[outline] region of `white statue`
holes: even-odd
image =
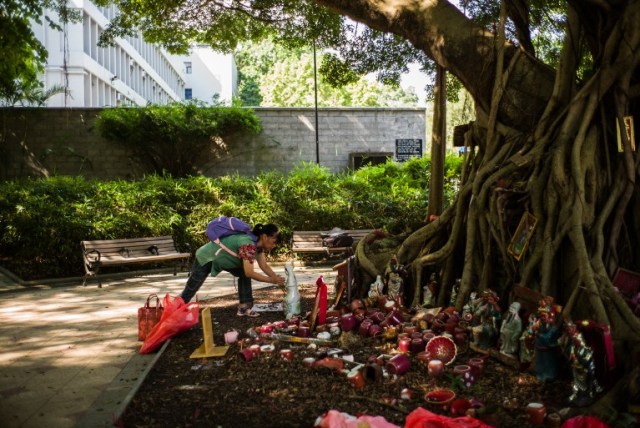
[[[376,298],[383,294],[383,292],[384,284],[380,275],[377,275],[376,279],[370,286],[369,293],[368,291],[368,296],[371,298]]]
[[[287,320],[301,313],[300,296],[295,275],[293,271],[293,267],[291,263],[286,263],[285,266],[286,280],[285,284],[286,290],[286,294],[284,300],[284,311]]]
[[[518,355],[519,340],[522,330],[522,321],[519,315],[519,311],[521,307],[521,303],[513,301],[511,304],[505,317],[500,329],[500,352],[506,354],[514,356]]]

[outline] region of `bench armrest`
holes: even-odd
[[[101,256],[101,254],[99,250],[93,249],[91,250],[85,250],[84,252],[84,256],[86,260],[92,263],[96,262],[100,262]]]

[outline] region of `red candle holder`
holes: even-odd
[[[411,339],[407,337],[406,338],[402,338],[398,340],[398,348],[400,352],[406,353],[410,352],[411,343]]]
[[[347,379],[352,385],[355,389],[360,389],[364,388],[365,384],[365,380],[363,375],[361,371],[359,370],[351,370],[347,375]]]
[[[280,350],[280,358],[286,361],[292,361],[293,357],[293,353],[292,353],[291,349],[284,349]]]
[[[430,360],[427,365],[428,375],[434,378],[438,378],[441,377],[444,373],[444,364],[441,360],[433,359],[435,360]]]
[[[541,403],[537,403],[533,402],[528,404],[526,408],[526,411],[529,416],[529,422],[533,425],[543,425],[545,421],[546,414],[546,410],[545,406]]]
[[[411,365],[409,358],[403,354],[398,354],[393,357],[387,362],[386,369],[390,374],[394,374],[399,376],[405,374],[409,369]]]

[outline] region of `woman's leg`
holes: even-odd
[[[240,307],[249,307],[249,308],[253,306],[252,285],[251,278],[247,277],[244,272],[242,268],[235,269],[229,270],[230,273],[238,278],[238,287],[239,299]]]
[[[185,303],[189,302],[200,288],[204,282],[211,272],[212,262],[209,262],[201,266],[196,259],[193,264],[186,285],[184,289],[180,295]]]

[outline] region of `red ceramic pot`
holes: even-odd
[[[310,335],[310,328],[307,326],[299,326],[297,330],[297,335],[300,337],[309,337]]]
[[[343,331],[350,331],[352,330],[358,325],[358,321],[355,316],[350,311],[349,313],[342,315],[338,324],[342,330]]]
[[[252,352],[253,356],[253,357],[257,357],[261,354],[260,345],[256,344],[254,344],[249,346],[249,351]]]
[[[546,414],[546,410],[545,406],[541,403],[529,403],[526,408],[526,411],[529,417],[529,422],[533,425],[543,425],[545,420]]]
[[[472,407],[471,402],[466,399],[456,399],[451,404],[451,411],[452,415],[456,417],[461,416],[465,416],[467,411]]]
[[[435,334],[441,334],[444,330],[445,324],[442,320],[438,319],[434,319],[434,320],[431,326],[432,329]]]
[[[385,313],[384,313],[380,311],[375,311],[374,313],[370,315],[370,318],[377,324],[381,323],[385,318]]]
[[[336,372],[341,372],[344,368],[344,362],[336,358],[326,357],[315,361],[312,366],[316,368],[326,368],[332,370]]]
[[[422,352],[417,353],[416,358],[419,362],[423,364],[426,369],[428,366],[429,361],[431,360],[431,356],[429,352],[425,351],[420,351]]]
[[[386,320],[387,322],[388,320],[389,325],[393,325],[395,326],[400,325],[403,323],[403,319],[402,315],[399,311],[395,310],[393,310],[387,315]]]
[[[280,350],[280,358],[286,361],[292,361],[293,359],[293,354],[291,350],[292,349],[284,349]]]
[[[426,393],[424,398],[427,403],[440,407],[447,409],[451,403],[452,403],[456,396],[455,392],[451,390],[447,389],[441,389],[437,390],[434,390]]]
[[[246,362],[250,362],[253,359],[254,355],[252,351],[250,349],[246,348],[242,350],[238,353],[238,354],[241,359]]]
[[[368,335],[369,329],[373,323],[372,321],[366,319],[360,324],[359,330],[359,334],[363,337],[367,337]]]
[[[407,337],[406,338],[402,338],[398,340],[398,347],[400,352],[406,353],[410,352],[411,348],[411,339]]]
[[[278,321],[276,321],[272,324],[274,325],[276,329],[286,329],[288,324],[287,323],[286,321],[280,320]]]
[[[260,333],[263,334],[269,334],[273,332],[275,328],[274,325],[270,324],[266,324],[261,326],[260,327]]]
[[[417,332],[417,328],[414,324],[408,323],[403,323],[402,326],[402,330],[404,333],[408,333],[410,335]]]
[[[368,336],[373,337],[379,336],[382,335],[383,331],[382,327],[380,325],[376,324],[371,324],[368,331]]]
[[[411,339],[410,349],[413,354],[416,354],[425,350],[425,343],[421,337],[417,338]]]
[[[426,343],[427,342],[436,336],[433,332],[429,331],[423,334],[423,339]]]
[[[470,388],[476,382],[476,378],[469,365],[455,365],[453,371],[454,375],[460,378],[466,388]]]
[[[482,374],[484,362],[484,359],[480,358],[471,358],[468,360],[468,364],[471,368],[471,370],[477,378],[478,377]]]
[[[378,383],[382,382],[384,378],[382,366],[377,364],[367,364],[363,369],[363,374],[364,378],[367,382],[374,383]]]
[[[444,364],[442,361],[435,359],[429,361],[427,366],[428,368],[428,373],[431,377],[436,378],[437,378],[441,377],[444,373]]]
[[[365,384],[365,379],[362,372],[359,370],[351,370],[347,375],[347,379],[355,389],[360,389],[364,388]]]
[[[390,374],[394,374],[399,376],[405,374],[409,369],[411,365],[409,358],[403,354],[398,354],[393,357],[388,361],[386,365],[386,369]]]

